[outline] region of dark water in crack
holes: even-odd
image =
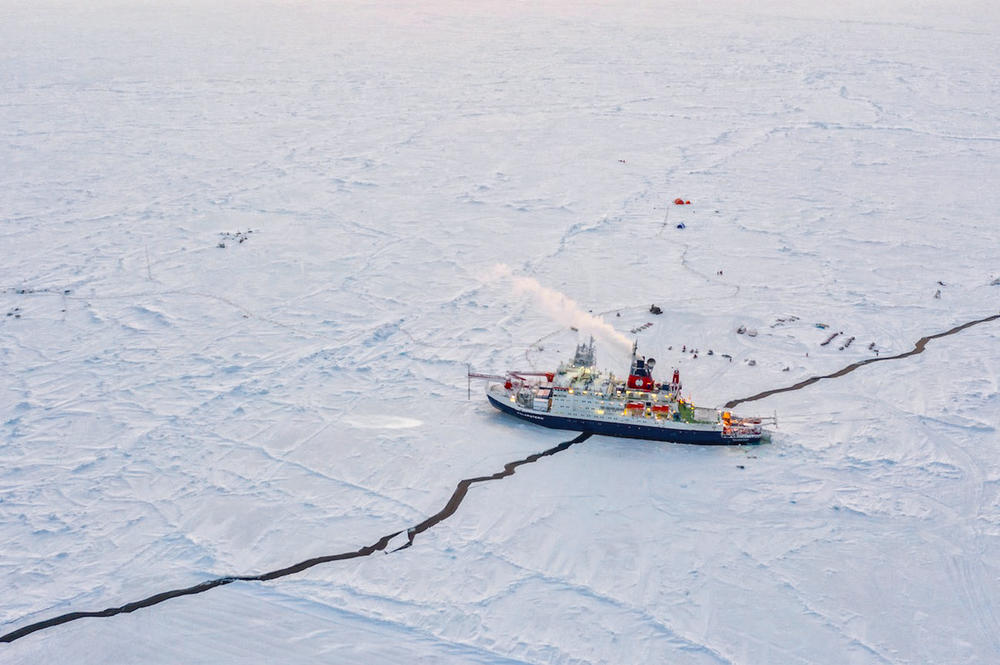
[[[298,573],[321,564],[368,556],[378,551],[384,551],[392,539],[404,532],[400,530],[384,536],[374,543],[352,551],[311,558],[281,569],[257,575],[222,577],[185,588],[166,591],[122,606],[98,611],[71,612],[29,625],[0,636],[0,642],[10,642],[40,630],[84,618],[109,617],[152,606],[173,598],[202,593],[214,588],[236,582],[267,581]],[[470,487],[474,484],[497,480],[513,475],[518,467],[561,452],[573,445],[584,441],[590,437],[591,433],[583,433],[575,438],[541,452],[505,464],[503,470],[488,476],[480,476],[461,480],[446,504],[441,510],[418,524],[405,530],[409,541],[394,552],[412,546],[416,536],[443,521],[454,514],[466,496]]]
[[[843,376],[865,365],[877,362],[896,360],[922,353],[930,340],[952,335],[979,324],[1000,319],[1000,313],[980,319],[970,321],[943,332],[923,337],[916,342],[913,349],[897,355],[871,358],[854,363],[832,373],[824,375],[811,377],[791,386],[768,390],[746,398],[731,400],[723,406],[728,409],[742,403],[760,400],[775,394],[798,390],[824,379],[828,379]]]
[[[0,637],[0,642],[10,642],[40,630],[83,618],[94,617],[109,617],[152,606],[173,598],[201,593],[234,582],[267,581],[298,573],[321,564],[368,556],[378,551],[384,551],[392,539],[405,531],[401,530],[384,536],[374,543],[353,551],[311,558],[281,569],[258,575],[220,577],[186,588],[167,591],[118,607],[98,611],[70,613],[25,626]],[[488,476],[480,476],[461,480],[446,504],[441,510],[418,524],[405,530],[409,541],[392,552],[408,548],[413,544],[415,537],[450,517],[457,511],[472,485],[501,479],[513,475],[518,467],[558,453],[589,438],[591,433],[583,433],[575,438],[536,454],[505,464],[503,470]],[[979,324],[1000,319],[999,313],[980,319],[970,321],[943,332],[923,337],[916,342],[913,349],[897,355],[871,358],[853,363],[835,372],[806,379],[791,386],[764,391],[752,396],[726,402],[725,408],[732,408],[742,403],[760,400],[775,394],[799,390],[819,381],[843,376],[863,366],[874,363],[901,359],[922,353],[930,340],[952,335]]]

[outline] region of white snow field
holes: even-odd
[[[461,479],[484,476],[577,435],[530,426],[492,410],[478,385],[467,400],[466,370],[551,369],[571,352],[579,335],[510,277],[528,277],[591,310],[658,360],[661,376],[677,365],[694,401],[708,407],[831,372],[864,358],[904,353],[922,337],[1000,312],[1000,7],[994,2],[702,3],[432,2],[30,2],[1,0],[0,20],[0,635],[72,612],[98,612],[226,576],[255,576],[316,557],[356,551],[440,512]],[[399,551],[325,563],[272,581],[240,581],[108,618],[82,618],[0,643],[1,663],[375,663],[967,664],[1000,663],[1000,320],[930,341],[923,352],[737,407],[739,413],[779,416],[771,443],[749,448],[712,448],[595,437],[517,469],[513,476],[473,485],[455,513]],[[624,373],[625,353],[605,335],[598,338],[601,364]]]

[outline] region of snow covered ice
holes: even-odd
[[[225,576],[254,576],[315,557],[354,551],[398,532],[387,551],[407,543],[406,531],[443,509],[461,479],[485,476],[574,437],[496,414],[479,392],[467,401],[465,370],[552,369],[575,348],[577,334],[495,272],[497,265],[571,299],[626,335],[632,329],[661,372],[677,365],[695,402],[708,407],[830,372],[867,357],[907,352],[918,338],[1000,312],[1000,101],[996,77],[1000,11],[994,2],[699,3],[301,2],[0,2],[0,247],[0,635],[73,611],[98,611]],[[1000,661],[1000,321],[929,342],[924,352],[738,407],[741,413],[779,414],[772,443],[752,448],[715,449],[593,437],[498,480],[473,484],[455,515],[416,536],[407,549],[323,564],[269,582],[236,582],[115,617],[79,619],[0,644],[0,662],[409,663],[994,663]],[[601,365],[625,370],[623,351],[602,343]]]

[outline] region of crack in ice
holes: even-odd
[[[841,369],[829,374],[811,377],[790,386],[764,391],[749,397],[732,400],[725,404],[724,408],[730,409],[742,403],[756,401],[778,393],[794,391],[804,388],[823,379],[835,378],[843,376],[865,365],[873,363],[900,359],[919,354],[925,350],[927,343],[931,340],[955,334],[976,325],[1000,319],[1000,313],[967,322],[943,332],[930,335],[920,338],[911,350],[897,355],[871,358],[853,363]]]
[[[52,627],[83,618],[103,618],[131,612],[158,604],[173,598],[198,594],[235,582],[268,581],[298,573],[321,564],[369,556],[378,551],[383,551],[395,537],[406,532],[408,541],[393,552],[410,547],[416,536],[443,521],[455,513],[473,484],[502,479],[514,474],[517,467],[535,462],[544,457],[552,456],[588,439],[592,434],[585,431],[575,438],[528,457],[505,464],[503,470],[490,475],[464,479],[459,482],[444,508],[413,527],[386,535],[374,543],[352,551],[311,558],[286,567],[258,575],[226,576],[203,582],[193,586],[162,592],[141,600],[99,611],[78,611],[65,614],[28,625],[0,636],[0,642],[11,642],[43,629]]]

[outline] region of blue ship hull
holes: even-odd
[[[710,431],[675,428],[666,428],[655,426],[574,418],[523,410],[517,408],[487,394],[490,403],[499,410],[529,422],[549,428],[591,433],[610,436],[663,441],[686,444],[709,445],[743,445],[760,443],[760,437],[748,439],[735,439],[723,436],[722,431]]]

